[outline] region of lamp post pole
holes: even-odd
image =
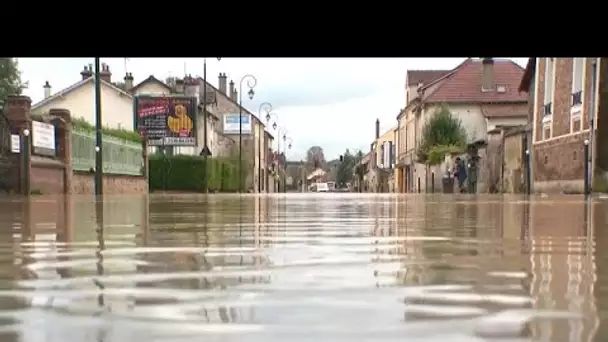
[[[101,97],[101,89],[100,66],[100,58],[96,57],[94,62],[95,66],[94,82],[95,88],[95,129],[96,133],[95,154],[95,177],[94,181],[95,189],[95,194],[99,196],[103,194],[103,165],[102,142],[102,128]]]
[[[239,191],[243,192],[243,183],[242,160],[242,126],[243,120],[242,113],[243,109],[242,102],[242,90],[243,82],[246,80],[247,85],[250,89],[248,93],[249,98],[253,99],[255,93],[253,89],[257,84],[257,80],[254,76],[250,74],[245,74],[241,79],[239,83]],[[252,126],[251,118],[249,117],[250,126]]]
[[[278,164],[279,178],[279,187],[278,192],[284,192],[285,186],[283,177],[281,175],[281,167],[282,159],[286,160],[285,155],[281,159],[281,148],[280,150],[281,144],[281,138],[285,142],[287,132],[286,128],[282,126],[277,129],[278,136],[277,141]],[[286,149],[286,144],[284,144],[284,153],[285,153]],[[286,165],[284,165],[284,171],[286,171]],[[281,190],[281,184],[283,188]]]
[[[262,193],[262,181],[263,181],[261,172],[262,170],[262,151],[265,132],[263,130],[261,133],[261,137],[258,137],[258,193]],[[268,102],[263,102],[260,106],[258,112],[258,118],[262,119],[262,111],[265,111],[267,118],[272,110],[272,105]]]
[[[277,125],[278,117],[276,113],[267,112],[266,117],[267,125],[270,125],[270,121],[273,116],[275,120],[272,125],[272,129],[276,131],[277,129]],[[273,175],[273,186],[276,188],[276,179]],[[280,139],[278,139],[277,142],[277,154],[278,152],[278,147],[280,147]],[[277,190],[279,190],[278,189],[274,189]]]
[[[200,154],[204,157],[205,164],[203,183],[204,181],[203,187],[206,194],[208,191],[208,170],[209,172],[208,157],[212,154],[208,146],[208,128],[207,101],[207,72],[206,58],[203,59],[203,123],[203,148]],[[218,56],[218,61],[221,60]]]
[[[285,144],[284,145],[288,148],[286,149],[285,150],[285,165],[284,180],[285,185],[286,183],[286,164],[287,160],[286,155],[287,150],[291,149],[293,140],[292,139],[291,137],[286,137],[284,134],[283,139]],[[286,193],[286,187],[284,187],[284,191],[282,192]],[[285,141],[289,141],[288,143]]]

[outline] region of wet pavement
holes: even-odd
[[[329,194],[229,195],[195,196],[166,195],[107,197],[97,204],[88,197],[35,197],[28,201],[8,197],[0,198],[0,341],[101,341],[268,341],[608,341],[605,317],[608,304],[607,246],[608,201],[597,200],[587,203],[577,196],[553,196],[529,199],[513,196],[421,195]]]

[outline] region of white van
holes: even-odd
[[[316,183],[315,190],[317,192],[328,192],[330,191],[329,187],[327,183]]]

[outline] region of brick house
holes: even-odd
[[[406,80],[406,96],[407,104],[397,117],[398,122],[399,142],[397,164],[399,177],[404,177],[398,183],[402,184],[400,191],[414,192],[440,188],[445,167],[428,167],[417,159],[417,151],[422,139],[422,132],[427,121],[440,106],[447,106],[454,117],[459,119],[467,134],[468,142],[487,141],[491,132],[500,127],[512,127],[524,125],[528,122],[528,99],[526,94],[521,94],[518,90],[524,69],[511,60],[488,58],[469,58],[451,70],[408,70]],[[478,192],[487,190],[482,186],[483,182],[480,178]]]
[[[591,132],[590,127],[594,127],[600,105],[598,89],[600,89],[600,58],[561,58],[547,57],[530,59],[520,85],[520,91],[526,91],[534,97],[534,101],[530,104],[530,111],[533,117],[531,159],[533,186],[534,192],[583,192],[584,186],[586,161],[584,156],[585,142],[591,142],[591,151],[595,151],[596,129]],[[590,166],[590,171],[595,168],[605,170],[599,163]]]

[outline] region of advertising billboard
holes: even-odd
[[[239,134],[239,114],[225,114],[223,117],[223,134]],[[240,122],[242,134],[247,134],[247,135],[252,133],[252,119],[250,114],[242,114]]]
[[[142,136],[146,137],[148,146],[197,146],[197,131],[196,133],[198,107],[196,97],[180,96],[146,95],[140,95],[134,98],[134,114],[135,126]]]

